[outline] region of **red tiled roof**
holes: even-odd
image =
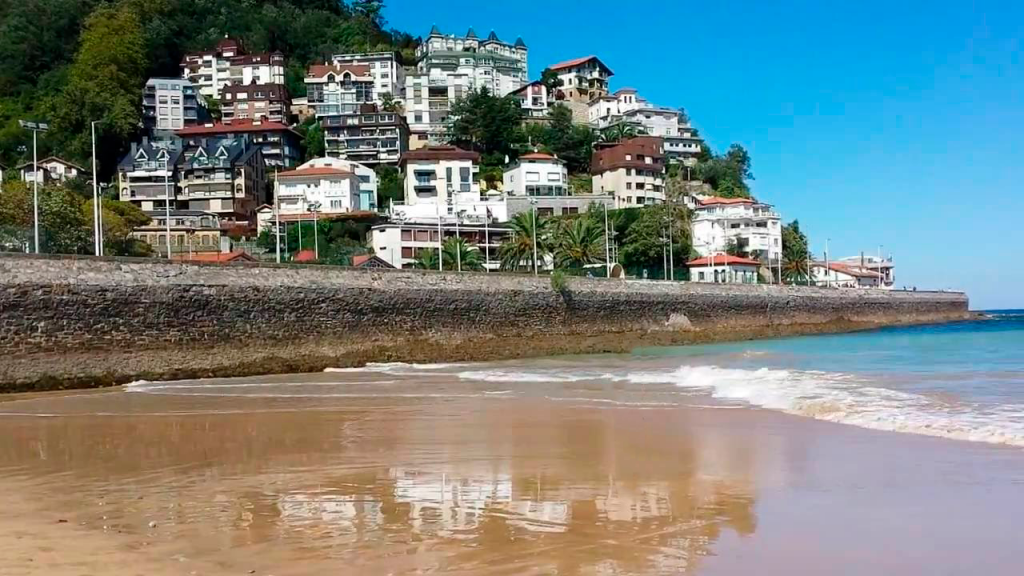
[[[406,152],[401,158],[400,164],[404,164],[408,161],[413,160],[470,160],[478,163],[481,154],[471,151],[463,150],[454,146],[434,146]]]
[[[175,255],[173,259],[180,262],[187,262],[191,261],[200,262],[214,262],[225,263],[237,261],[257,261],[251,255],[241,250],[237,250],[229,253],[219,252],[196,252],[191,255],[185,254]]]
[[[352,257],[352,267],[365,267],[388,268],[395,268],[390,263],[373,254],[363,254],[361,255],[356,255]],[[375,264],[377,266],[370,266]]]
[[[353,172],[337,168],[327,167],[312,167],[308,168],[301,168],[293,170],[280,172],[278,174],[278,178],[298,177],[319,176],[354,176]]]
[[[314,64],[310,66],[306,76],[309,78],[317,78],[325,76],[332,72],[339,75],[347,71],[358,77],[365,77],[370,75],[370,69],[368,65],[358,65],[354,64],[340,65],[327,64],[319,65]]]
[[[295,253],[292,259],[295,262],[309,262],[316,261],[316,255],[314,250],[301,250]]]
[[[555,71],[567,68],[570,68],[581,65],[591,60],[596,60],[599,65],[607,71],[609,75],[613,74],[610,68],[609,68],[594,55],[591,55],[586,57],[578,58],[558,63],[549,67],[550,69]]]
[[[556,157],[550,154],[539,152],[534,152],[519,156],[519,159],[524,160],[558,160]]]
[[[203,135],[248,132],[292,131],[290,127],[282,123],[266,120],[262,120],[257,124],[251,119],[234,119],[231,124],[215,123],[211,125],[198,125],[186,127],[175,132],[179,136]]]
[[[700,200],[700,206],[706,206],[724,204],[728,205],[733,204],[752,204],[756,202],[752,199],[748,198],[732,198],[711,197]]]
[[[704,257],[688,262],[687,265],[692,267],[714,265],[744,265],[759,266],[762,264],[757,260],[734,256],[726,254],[717,254],[712,257]]]

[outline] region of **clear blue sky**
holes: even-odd
[[[595,54],[613,69],[612,90],[630,85],[658,106],[686,107],[694,125],[717,151],[736,141],[750,150],[756,180],[751,183],[757,199],[777,205],[786,220],[798,219],[819,256],[828,237],[834,257],[876,252],[879,244],[896,259],[897,285],[968,290],[973,308],[1024,307],[1024,51],[1024,3],[952,1],[826,2],[658,2],[639,5],[604,0],[510,3],[473,0],[388,0],[385,16],[393,27],[424,37],[435,22],[443,33],[464,34],[471,24],[482,37],[493,29],[507,42],[521,35],[529,47],[530,78],[537,78],[544,67],[561,60]]]

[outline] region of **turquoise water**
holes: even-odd
[[[676,374],[679,386],[707,387],[717,398],[868,427],[973,440],[1024,445],[1024,310],[987,311],[988,319],[948,324],[892,328],[849,334],[816,336],[694,347],[638,349],[636,355],[653,359],[680,358],[683,364]]]
[[[159,383],[140,382],[126,388],[129,392],[170,395],[184,401],[191,396],[215,396],[237,401],[254,398],[318,407],[360,399],[385,403],[396,397],[434,403],[475,398],[488,403],[523,398],[615,409],[622,407],[669,410],[687,407],[770,410],[866,428],[1024,447],[1024,311],[995,311],[985,320],[938,325],[883,329],[875,331],[714,345],[636,349],[632,354],[581,355],[484,363],[430,364],[373,364],[365,367],[330,370],[324,374]],[[78,400],[74,405],[83,410],[89,403]]]

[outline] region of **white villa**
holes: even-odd
[[[609,78],[615,73],[596,56],[588,56],[558,63],[548,67],[557,73],[562,84],[558,91],[563,98],[571,102],[587,103],[608,93]]]
[[[696,259],[687,263],[690,273],[690,281],[704,283],[730,283],[753,284],[758,283],[758,273],[761,263],[756,260],[734,256],[722,253]]]
[[[62,182],[86,173],[84,168],[56,157],[40,158],[36,164],[30,161],[22,164],[17,167],[22,180],[29,183],[36,179],[41,184],[51,181]],[[35,172],[35,165],[38,165],[39,173]]]
[[[479,180],[479,154],[452,146],[436,146],[411,151],[402,156],[400,167],[404,172],[404,203],[393,203],[391,210],[394,219],[401,221],[438,222],[439,217],[443,221],[477,222],[481,223],[485,220],[496,222],[506,221],[508,217],[506,205],[498,191],[491,195],[481,195]]]
[[[307,162],[294,170],[280,172],[276,175],[278,208],[282,222],[312,220],[316,217],[328,217],[357,212],[372,212],[376,210],[377,177],[373,170],[358,163],[336,158],[318,158]],[[275,218],[273,206],[264,204],[257,211],[260,230],[273,226]]]
[[[751,253],[764,256],[770,261],[775,261],[781,258],[781,218],[771,205],[744,198],[730,198],[708,197],[700,200],[699,205],[695,208],[691,223],[692,242],[695,249],[701,256],[726,252],[727,246],[730,240],[734,241],[739,247]]]
[[[382,104],[381,98],[385,93],[389,93],[399,102],[404,98],[405,84],[405,76],[404,69],[399,63],[394,52],[377,52],[373,53],[361,53],[333,54],[332,61],[336,67],[349,67],[356,66],[368,68],[370,75],[373,79],[373,101],[378,105]]]
[[[864,269],[842,262],[829,262],[826,266],[826,262],[814,261],[810,265],[812,283],[818,286],[824,286],[844,288],[878,288],[881,284],[881,275],[877,272]]]

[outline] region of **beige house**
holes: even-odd
[[[616,208],[624,208],[663,203],[665,199],[665,183],[666,159],[662,137],[639,136],[615,144],[602,146],[593,152],[591,164],[592,189],[595,194],[613,194]]]

